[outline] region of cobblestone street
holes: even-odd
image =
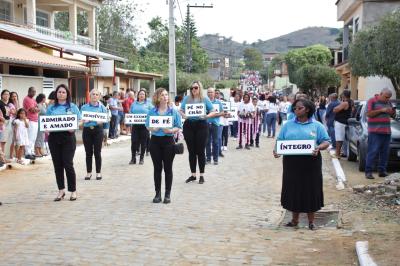
[[[65,200],[57,203],[52,201],[58,192],[50,159],[43,159],[24,169],[0,171],[1,186],[0,193],[3,204],[0,209],[0,265],[52,264],[57,265],[155,265],[221,264],[225,265],[246,264],[262,265],[271,264],[326,264],[353,264],[356,260],[349,231],[326,228],[315,231],[304,229],[294,230],[278,226],[283,214],[280,204],[281,176],[282,168],[281,160],[274,159],[271,153],[273,141],[263,137],[260,149],[238,151],[234,149],[235,142],[231,140],[229,150],[218,166],[210,165],[206,167],[205,184],[200,185],[196,182],[185,185],[184,181],[189,175],[187,153],[176,157],[174,165],[174,179],[170,205],[151,203],[154,194],[151,158],[146,156],[144,166],[128,165],[130,158],[130,141],[124,141],[103,149],[103,181],[83,180],[85,173],[83,147],[78,147],[75,158],[78,198],[76,202]],[[328,210],[333,200],[330,196],[334,191],[335,184],[325,162],[324,167],[325,204]]]

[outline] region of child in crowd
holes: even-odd
[[[26,111],[22,108],[20,108],[17,112],[16,117],[13,123],[14,125],[15,142],[17,149],[17,163],[21,164],[25,164],[23,158],[24,151],[25,149],[25,145],[29,145],[28,131],[29,123],[28,119],[26,117]]]

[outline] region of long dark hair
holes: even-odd
[[[64,88],[66,90],[67,96],[66,101],[67,105],[70,105],[71,101],[71,94],[69,90],[67,85],[63,84],[61,84],[57,86],[55,90],[55,106],[59,105],[57,95],[58,91],[60,88]]]
[[[275,104],[276,104],[276,97],[274,96],[269,96],[268,99],[269,102]]]
[[[42,102],[43,100],[44,98],[45,100],[45,95],[42,93],[41,93],[37,95],[36,100],[36,101],[38,104]]]
[[[4,89],[3,91],[2,89],[1,95],[1,99],[4,93],[8,92],[10,95],[11,97],[10,91],[6,89]],[[8,104],[8,103],[7,102],[7,104]]]
[[[17,110],[16,117],[15,119],[20,119],[20,114],[23,112],[25,112],[25,115],[27,115],[27,113],[25,109],[23,108],[21,108]]]
[[[144,89],[140,89],[137,94],[137,102],[139,102],[139,96],[140,92],[144,91],[143,92],[145,93],[145,97],[144,101],[146,104],[147,100],[147,91]]]
[[[18,100],[19,102],[19,97],[17,92],[14,91],[10,93],[10,97],[9,102],[10,103],[14,104],[14,102],[12,102],[12,98],[14,94],[17,96],[17,101],[19,104]]]

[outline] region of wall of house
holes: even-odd
[[[358,77],[358,99],[361,100],[367,100],[375,95],[380,93],[381,89],[386,88],[388,88],[392,90],[392,98],[396,99],[396,93],[391,82],[388,78],[384,77],[385,78],[375,77],[370,77],[364,78],[360,77],[359,79]]]
[[[43,77],[27,76],[18,76],[14,75],[2,74],[2,89],[7,89],[10,91],[16,91],[18,94],[21,101],[27,94],[28,90],[28,88],[32,86],[36,88],[36,90],[37,94],[43,92]]]
[[[367,26],[375,24],[386,14],[393,11],[397,8],[400,8],[400,1],[377,1],[375,2],[364,2],[363,13],[363,26]]]

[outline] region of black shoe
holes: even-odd
[[[165,195],[163,203],[165,204],[169,204],[171,201],[170,196],[170,192],[166,192]]]
[[[218,161],[214,161],[214,165],[218,165]]]
[[[57,196],[54,200],[55,201],[62,201],[60,200],[64,199],[65,195],[65,191],[61,196]]]
[[[312,222],[310,222],[308,227],[309,227],[310,230],[316,230],[316,227],[314,223]]]
[[[245,147],[245,149],[250,150],[250,146],[246,144]]]
[[[375,177],[371,174],[373,173],[366,173],[365,176],[367,179],[375,179]]]
[[[160,203],[162,200],[161,196],[161,192],[156,192],[156,194],[154,198],[153,199],[153,203]]]
[[[286,224],[284,225],[287,227],[296,227],[297,229],[298,225],[298,222],[291,221]]]
[[[203,176],[200,176],[199,183],[199,184],[203,184],[205,181]],[[215,163],[214,162],[214,164],[215,164]]]
[[[136,157],[135,159],[130,159],[132,160],[128,163],[131,164],[136,164]]]
[[[254,143],[251,143],[250,146],[253,147],[254,147]]]
[[[243,149],[243,147],[244,146],[240,145],[235,149]]]
[[[388,175],[388,173],[386,172],[379,172],[378,176],[381,177],[387,177]]]
[[[0,207],[2,204],[2,202],[0,202]]]
[[[149,156],[150,154],[150,152],[148,151],[146,151],[146,156]]]
[[[92,174],[88,175],[90,176],[85,176],[84,180],[90,180],[92,176]]]
[[[96,180],[101,180],[102,178],[102,176],[96,176]]]
[[[221,153],[220,152],[219,157],[223,157],[222,158],[225,156]]]
[[[191,176],[184,182],[188,183],[196,180],[196,177],[195,176]]]
[[[142,159],[140,159],[139,164],[139,165],[143,165],[144,164],[144,160]]]
[[[28,155],[25,156],[26,159],[31,160],[35,160],[36,157],[33,155],[28,154]]]
[[[259,144],[256,144],[256,148],[260,148]]]

